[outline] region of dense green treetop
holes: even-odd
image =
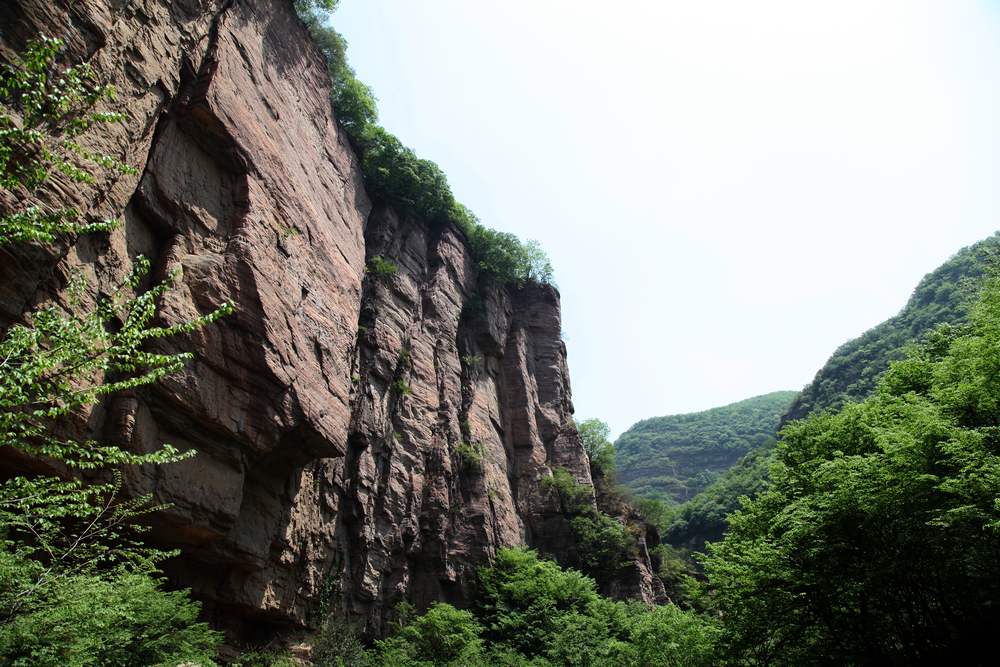
[[[795,396],[795,392],[781,391],[752,398],[729,405],[695,413],[652,418],[638,422],[619,437],[615,444],[616,459],[619,481],[638,495],[670,501],[682,501],[702,490],[746,453],[765,444],[774,437],[780,417]]]
[[[888,368],[891,361],[902,358],[904,347],[920,338],[941,323],[961,323],[966,317],[970,301],[974,296],[976,282],[983,274],[984,261],[995,253],[1000,243],[1000,233],[961,250],[942,265],[923,278],[900,313],[838,348],[794,402],[783,421],[798,419],[814,411],[840,407],[847,400],[862,400],[873,392],[879,378]]]
[[[730,517],[730,531],[722,542],[710,546],[706,566],[710,602],[724,625],[726,664],[817,665],[992,664],[997,624],[1000,620],[1000,580],[997,576],[1000,531],[1000,279],[990,279],[964,326],[943,325],[891,366],[869,399],[792,423],[782,431],[768,490]]]

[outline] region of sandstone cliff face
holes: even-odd
[[[200,453],[182,464],[128,472],[129,489],[174,505],[156,517],[155,536],[184,550],[167,571],[176,584],[190,587],[216,621],[244,634],[261,627],[308,625],[319,606],[341,611],[377,634],[396,601],[466,600],[474,569],[501,547],[526,543],[558,556],[573,548],[568,522],[538,483],[556,467],[566,468],[582,483],[591,484],[589,469],[574,426],[557,291],[547,287],[508,288],[480,276],[460,231],[402,217],[389,207],[368,201],[355,157],[330,108],[325,68],[288,3],[258,0],[20,1],[0,7],[0,41],[6,57],[38,32],[66,38],[68,60],[91,59],[98,71],[117,86],[127,123],[93,139],[102,148],[123,154],[141,175],[103,182],[71,196],[84,211],[124,216],[124,226],[109,235],[51,251],[19,250],[0,261],[0,319],[8,323],[27,308],[59,296],[71,271],[82,270],[97,293],[121,282],[138,252],[153,259],[155,279],[175,271],[179,281],[162,306],[167,322],[191,318],[229,299],[237,314],[172,345],[197,352],[197,360],[182,374],[133,395],[117,396],[90,417],[89,428],[107,438],[144,450],[165,442]],[[646,558],[637,559],[620,593],[652,601],[662,595]],[[41,200],[61,204],[71,200],[68,187],[57,183]],[[395,274],[365,272],[375,255],[397,265]]]

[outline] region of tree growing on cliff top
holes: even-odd
[[[129,279],[111,294],[84,307],[84,284],[69,285],[67,306],[51,305],[27,314],[22,322],[9,327],[0,341],[0,445],[51,471],[43,475],[13,475],[0,487],[0,655],[12,665],[152,664],[162,660],[211,659],[218,636],[195,621],[198,607],[182,594],[165,594],[153,577],[158,562],[171,554],[143,545],[136,519],[156,509],[149,497],[121,499],[118,466],[175,462],[188,456],[167,445],[155,452],[139,454],[113,444],[73,437],[74,425],[109,394],[148,385],[181,368],[192,356],[188,353],[164,354],[147,351],[149,342],[205,326],[232,310],[228,304],[202,317],[176,325],[156,326],[157,302],[170,283],[140,289],[150,262],[139,256]],[[72,240],[77,234],[111,230],[115,220],[88,221],[76,209],[24,206],[56,171],[75,185],[92,183],[95,166],[121,174],[135,173],[115,157],[86,150],[78,138],[95,125],[121,121],[121,114],[96,109],[115,97],[112,87],[98,84],[89,65],[59,67],[60,40],[44,37],[30,44],[14,63],[0,70],[0,184],[15,205],[0,215],[0,245]],[[123,645],[136,646],[128,662],[116,659]]]

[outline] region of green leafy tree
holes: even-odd
[[[45,605],[15,616],[0,626],[0,652],[4,665],[16,667],[88,667],[97,664],[121,667],[175,666],[184,663],[208,667],[215,664],[214,657],[222,635],[197,620],[200,606],[191,601],[186,592],[163,592],[158,581],[144,574],[123,574],[108,578],[89,576],[72,576],[61,579],[53,585]]]
[[[188,456],[167,445],[152,453],[138,454],[108,443],[74,438],[71,422],[109,394],[146,385],[180,369],[192,355],[185,353],[167,354],[148,351],[150,342],[205,326],[232,310],[228,305],[195,320],[171,326],[154,325],[157,301],[170,283],[158,284],[140,294],[140,284],[150,265],[140,256],[127,283],[84,309],[81,285],[71,286],[68,307],[50,306],[27,314],[23,322],[9,327],[0,341],[0,445],[47,466],[51,474],[10,477],[0,485],[0,615],[7,625],[4,652],[32,664],[118,664],[114,646],[121,643],[113,632],[127,632],[135,618],[128,604],[163,610],[179,622],[193,619],[195,604],[181,602],[182,594],[163,593],[152,575],[157,562],[170,554],[144,546],[137,518],[156,509],[149,497],[121,499],[118,465],[165,464]],[[17,203],[32,196],[56,170],[78,185],[93,182],[92,168],[131,173],[116,157],[84,150],[79,137],[96,124],[120,121],[120,114],[96,111],[96,104],[113,99],[113,89],[98,83],[88,65],[61,67],[55,62],[62,44],[56,39],[42,37],[0,73],[0,183]],[[112,228],[115,221],[85,222],[76,210],[27,207],[0,216],[0,245],[49,241]],[[165,621],[158,626],[164,637],[142,634],[144,646],[173,647],[135,655],[179,656],[194,645]],[[134,595],[86,625],[88,599],[106,600],[111,580]],[[57,650],[59,632],[90,631],[92,636]],[[189,626],[191,641],[205,647],[218,639],[204,628]],[[54,619],[73,625],[52,627],[52,636],[30,642],[27,635],[47,628],[45,619]],[[102,481],[84,483],[82,473]]]
[[[890,367],[870,399],[793,423],[784,429],[769,489],[730,518],[730,532],[722,542],[712,546],[705,564],[711,598],[722,619],[729,656],[753,664],[975,664],[993,648],[1000,584],[996,576],[1000,539],[1000,452],[997,425],[1000,400],[1000,282],[992,278],[970,313],[968,326],[939,328],[927,341]]]
[[[580,567],[586,572],[591,574],[602,585],[613,579],[628,561],[629,554],[634,551],[636,544],[635,539],[625,524],[605,514],[599,512],[576,516],[571,521],[571,527],[576,540],[576,549],[579,554]]]
[[[457,609],[449,604],[439,602],[434,604],[423,614],[401,628],[390,638],[377,642],[375,653],[377,664],[410,665],[414,667],[425,665],[452,665],[456,667],[478,663],[482,651],[481,626],[471,612]]]
[[[566,616],[576,613],[586,613],[588,606],[599,599],[593,580],[575,571],[562,569],[554,562],[541,559],[532,551],[508,549],[499,551],[492,567],[479,571],[479,590],[478,615],[485,629],[485,636],[493,642],[504,644],[526,656],[543,655],[562,626]]]
[[[592,472],[605,476],[610,476],[614,473],[615,459],[614,446],[610,440],[610,428],[608,424],[596,418],[580,421],[576,425],[584,449],[590,461]]]
[[[428,667],[439,665],[470,667],[599,667],[700,666],[712,664],[719,629],[715,622],[672,605],[658,607],[612,601],[597,594],[594,580],[523,549],[500,550],[493,565],[479,569],[479,584],[472,609],[463,612],[445,604],[434,604],[424,615],[409,619],[391,636],[366,653],[367,664],[383,667]]]
[[[0,187],[11,192],[17,200],[25,199],[46,182],[55,170],[77,184],[93,183],[94,177],[83,164],[90,163],[117,173],[130,174],[135,171],[114,157],[86,149],[80,142],[80,136],[94,125],[121,121],[122,114],[94,110],[98,103],[115,99],[113,86],[97,84],[92,68],[86,63],[55,71],[55,60],[62,45],[58,39],[44,37],[31,43],[11,64],[0,67]],[[5,243],[52,242],[58,235],[110,230],[116,223],[112,220],[86,221],[75,208],[50,208],[35,205],[19,207],[0,215],[0,239]]]

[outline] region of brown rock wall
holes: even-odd
[[[165,441],[200,454],[178,465],[128,471],[129,488],[174,506],[156,516],[156,536],[184,551],[167,569],[174,582],[191,587],[217,621],[240,631],[307,624],[322,598],[377,633],[393,603],[407,598],[422,606],[437,598],[463,603],[474,580],[472,570],[502,547],[526,543],[558,556],[572,545],[568,522],[538,482],[558,466],[590,485],[589,468],[574,427],[565,347],[561,340],[558,292],[549,287],[507,288],[483,282],[459,230],[435,228],[369,202],[353,152],[331,113],[325,68],[288,3],[265,0],[19,1],[0,7],[0,55],[8,56],[39,31],[67,39],[67,59],[89,58],[117,86],[127,122],[94,138],[95,146],[124,155],[140,175],[100,181],[92,189],[74,190],[58,182],[39,200],[75,204],[96,214],[125,214],[121,229],[68,246],[6,253],[0,265],[0,320],[10,321],[34,304],[58,298],[71,270],[84,270],[96,292],[120,283],[138,252],[153,259],[155,279],[174,274],[178,284],[163,301],[163,319],[180,322],[231,300],[237,313],[172,345],[196,352],[197,359],[182,374],[131,395],[116,396],[92,416],[91,426],[103,436],[146,450]],[[364,269],[375,255],[396,265],[395,273],[379,276]]]

